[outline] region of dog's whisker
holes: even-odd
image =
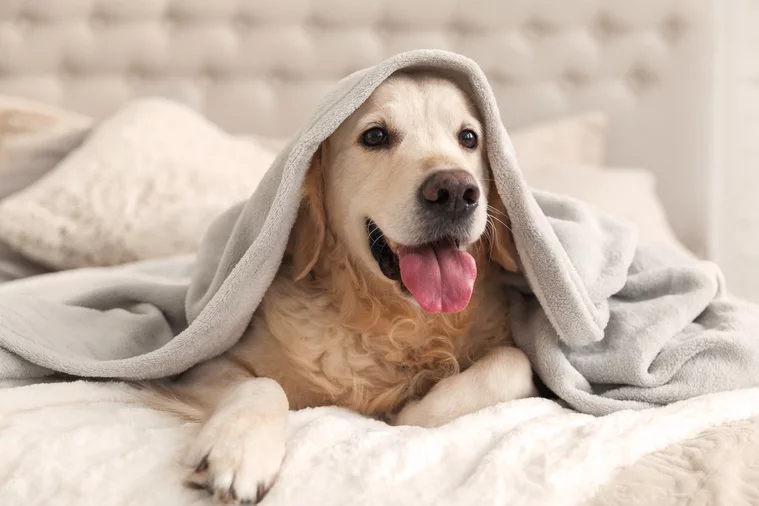
[[[385,237],[381,234],[374,239],[371,245],[371,247],[373,247],[377,245],[383,238]],[[378,226],[375,230],[379,230]]]
[[[380,230],[378,225],[377,225],[372,222],[370,222],[367,228],[368,233],[370,237],[376,232],[380,232],[370,245],[370,249],[377,245],[378,242],[384,238],[384,237]]]
[[[508,215],[504,212],[491,205],[488,204],[487,208],[492,212],[499,214],[507,218],[508,218]]]
[[[513,233],[513,231],[510,226],[505,223],[501,220],[494,216],[490,215],[489,218],[494,220],[501,224],[502,225],[508,230]]]
[[[495,225],[493,221],[493,217],[488,215],[488,222],[487,220],[488,227],[486,227],[486,231],[489,236],[489,254],[491,257],[493,253],[494,243],[494,233]]]
[[[493,228],[492,230],[493,225],[492,222],[489,222],[488,225],[485,230],[484,234],[485,238],[488,242],[492,244],[493,236]]]
[[[489,229],[490,228],[486,226],[485,230],[483,233],[483,239],[489,242],[490,244],[492,241],[491,234]],[[485,247],[482,240],[476,242],[475,248],[477,249],[478,254],[480,254],[484,252]]]
[[[505,228],[511,232],[513,232],[513,231],[509,224],[508,224],[502,220],[495,216],[491,215],[489,217],[495,220],[499,223],[503,225]],[[508,216],[503,213],[501,213],[508,222],[509,220]]]

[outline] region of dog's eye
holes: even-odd
[[[478,139],[477,134],[473,131],[469,129],[465,129],[460,132],[458,137],[459,139],[459,143],[464,147],[468,149],[475,149],[478,144]]]
[[[389,135],[387,131],[380,127],[374,127],[364,132],[361,136],[361,142],[364,146],[374,148],[388,144],[389,140]]]

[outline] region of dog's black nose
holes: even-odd
[[[473,176],[464,170],[442,170],[434,173],[427,178],[420,188],[420,199],[423,206],[427,209],[451,220],[456,220],[469,217],[478,205],[480,194],[479,186]]]

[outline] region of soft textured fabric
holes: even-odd
[[[662,450],[650,454],[620,472],[611,480],[602,486],[591,501],[584,506],[708,506],[712,505],[739,506],[756,506],[759,501],[759,416],[710,428],[702,433],[698,437],[675,443]]]
[[[90,130],[92,121],[80,115],[36,102],[19,98],[0,95],[0,200],[33,184],[51,170],[68,154],[82,143]],[[0,239],[0,283],[49,272],[49,268],[31,259]],[[25,232],[28,236],[34,228],[35,223],[26,223],[27,227]]]
[[[275,153],[253,142],[247,142],[231,137],[189,109],[167,101],[146,99],[130,104],[118,114],[100,124],[83,145],[72,152],[40,181],[0,202],[0,236],[18,251],[33,259],[57,269],[121,264],[134,261],[195,252],[205,231],[213,220],[232,204],[249,197],[275,157]]]
[[[0,117],[5,102],[16,106],[6,110],[17,126],[42,118],[57,125],[34,132],[0,135],[6,149],[0,152],[0,197],[14,193],[0,204],[0,237],[17,252],[53,270],[112,265],[195,252],[208,225],[228,207],[250,195],[287,141],[256,136],[232,137],[187,107],[163,100],[145,99],[134,101],[92,130],[91,121],[66,117],[63,112],[43,114],[44,106],[16,102],[0,96]],[[597,164],[602,160],[606,121],[599,113],[587,113],[528,127],[514,136],[531,171],[539,174],[546,167]]]
[[[50,272],[50,270],[44,266],[27,258],[13,249],[2,241],[0,241],[0,283],[21,279]]]
[[[251,198],[223,213],[208,230],[197,257],[160,260],[114,268],[64,272],[0,286],[0,341],[7,352],[0,359],[0,378],[43,373],[40,367],[76,375],[138,379],[172,375],[227,349],[240,337],[278,268],[300,203],[300,188],[315,149],[393,72],[408,67],[434,68],[467,86],[483,117],[488,154],[495,184],[511,220],[521,271],[503,291],[511,303],[510,315],[515,340],[529,356],[542,381],[573,408],[595,415],[627,408],[645,408],[712,392],[759,385],[759,312],[755,307],[727,298],[718,268],[680,251],[659,246],[639,246],[633,227],[598,213],[578,200],[528,190],[509,139],[502,127],[499,110],[485,76],[473,61],[448,52],[422,50],[400,54],[374,67],[350,75],[327,95],[311,120],[276,159]]]
[[[593,166],[568,166],[564,164],[557,164],[538,171],[523,171],[528,185],[533,188],[578,199],[612,216],[629,221],[637,228],[640,243],[656,242],[673,245],[674,247],[685,248],[678,240],[670,224],[656,190],[656,179],[650,171],[640,168]],[[521,166],[521,151],[517,149]]]
[[[759,488],[756,478],[756,454],[739,445],[758,440],[759,425],[743,437],[734,437],[735,422],[759,418],[759,389],[709,395],[662,408],[640,411],[626,411],[599,418],[574,412],[546,399],[525,399],[489,407],[438,428],[394,427],[340,408],[326,407],[296,411],[288,416],[287,451],[278,479],[262,504],[269,506],[313,505],[420,506],[502,505],[515,506],[587,506],[594,493],[598,496],[592,506],[628,506],[675,505],[677,492],[704,498],[721,489],[715,500],[687,504],[743,506],[740,498],[755,498]],[[0,390],[0,501],[1,505],[152,506],[210,506],[214,503],[205,491],[192,490],[181,485],[188,472],[182,456],[196,434],[195,426],[138,404],[125,385],[72,382]],[[644,455],[657,451],[672,454],[680,446],[698,467],[701,460],[708,471],[725,470],[708,476],[688,469],[680,459],[654,460]],[[720,438],[718,449],[702,439],[691,440],[706,429]],[[708,487],[697,492],[700,479],[708,480]],[[617,475],[617,471],[631,465],[632,473]],[[721,457],[732,457],[724,464]]]

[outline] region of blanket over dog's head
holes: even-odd
[[[599,415],[620,409],[649,407],[709,392],[759,384],[759,321],[755,308],[725,298],[719,269],[678,250],[637,245],[635,230],[572,199],[529,191],[525,183],[491,89],[481,69],[470,59],[444,51],[420,50],[401,54],[345,78],[326,96],[308,124],[279,155],[251,198],[225,212],[210,228],[195,259],[185,257],[139,263],[114,268],[77,270],[0,285],[0,379],[37,378],[55,371],[83,377],[142,379],[171,376],[225,351],[239,339],[279,268],[300,205],[302,185],[312,157],[322,142],[394,72],[413,68],[440,72],[465,88],[482,115],[491,174],[509,217],[521,271],[503,291],[511,303],[510,319],[517,344],[527,353],[544,382],[573,408]]]
[[[259,302],[260,294],[253,298],[248,292],[252,288],[236,284],[243,279],[258,286],[270,283],[275,270],[267,267],[263,272],[256,267],[262,258],[281,259],[288,236],[281,231],[291,229],[297,214],[301,188],[312,157],[322,142],[366,100],[379,85],[396,71],[412,68],[431,69],[453,80],[466,89],[482,115],[490,165],[497,188],[511,220],[511,226],[521,262],[520,268],[561,337],[570,344],[585,344],[602,339],[607,317],[596,308],[593,300],[523,179],[509,137],[502,125],[500,113],[492,91],[483,72],[473,60],[451,53],[429,49],[400,54],[376,66],[355,73],[342,80],[323,101],[310,122],[280,155],[256,193],[241,209],[235,208],[213,225],[202,247],[187,301],[188,316],[191,321],[204,312],[219,313],[215,301],[223,295]],[[614,292],[624,284],[625,272],[618,272]],[[618,239],[632,245],[635,239],[629,234],[619,233]],[[597,302],[603,304],[611,293],[598,293]],[[250,303],[243,319],[248,320],[256,306]],[[598,273],[587,273],[586,279],[597,277]],[[606,269],[597,262],[594,267]],[[598,243],[590,241],[589,248]]]

